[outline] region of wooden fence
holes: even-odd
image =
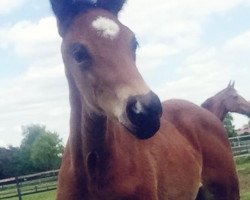
[[[39,173],[23,176],[0,180],[0,200],[2,199],[6,199],[14,197],[18,197],[20,199],[18,200],[22,200],[22,196],[36,193],[43,192],[51,190],[55,190],[57,187],[57,182],[58,174],[59,170],[53,170],[55,171],[50,171]],[[248,136],[240,136],[229,138],[234,156],[237,156],[250,155],[250,135],[246,135]]]
[[[243,135],[245,136],[240,136],[229,138],[234,156],[236,156],[249,155],[250,153],[250,135]]]
[[[23,176],[0,180],[0,199],[6,199],[14,197],[18,197],[20,199],[18,200],[22,200],[22,196],[36,193],[43,192],[51,190],[55,190],[57,186],[57,182],[58,172],[60,170],[53,170],[55,171],[50,171],[39,173]]]

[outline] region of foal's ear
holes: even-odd
[[[63,37],[64,34],[72,19],[78,14],[82,11],[86,10],[89,8],[94,7],[96,6],[94,2],[94,0],[50,0],[51,6],[54,13],[57,19],[58,27],[59,34]]]
[[[96,2],[97,7],[100,7],[109,11],[116,15],[118,15],[119,11],[121,10],[123,6],[126,1],[127,0],[95,0]]]
[[[73,9],[72,8],[74,4],[73,3],[73,2],[65,0],[50,0],[51,6],[54,13],[57,19],[58,31],[61,37],[63,37],[65,31],[68,24],[69,24],[71,17]]]
[[[75,16],[81,12],[83,12],[91,8],[102,8],[116,15],[118,14],[126,0],[50,0],[51,6],[54,13],[55,14],[57,19],[58,27],[59,34],[63,37],[64,34],[71,21]]]

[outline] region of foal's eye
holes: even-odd
[[[86,48],[82,44],[76,43],[71,46],[71,54],[72,56],[78,64],[81,64],[81,67],[88,68],[90,66],[91,62],[91,58]]]

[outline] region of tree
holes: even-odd
[[[32,145],[37,138],[41,135],[45,133],[46,133],[46,127],[44,125],[34,124],[30,124],[32,125],[22,126],[22,134],[24,137],[21,143],[21,148],[26,148],[32,146]]]
[[[227,132],[228,136],[229,137],[233,137],[237,136],[237,134],[235,130],[235,127],[232,122],[233,122],[233,118],[231,114],[227,114],[223,122],[224,124],[224,126]]]
[[[21,161],[20,165],[21,165],[19,173],[23,175],[31,173],[38,171],[37,170],[33,164],[32,160],[31,159],[31,149],[33,144],[39,136],[46,133],[46,127],[42,125],[36,124],[30,124],[32,125],[23,126],[22,129],[22,134],[24,137],[22,140],[20,148],[21,154],[20,152]]]
[[[60,139],[58,134],[56,133],[46,132],[38,137],[33,144],[31,148],[31,159],[33,163],[36,168],[42,171],[45,171],[59,168],[63,151],[63,148],[62,139]]]
[[[63,147],[62,140],[57,133],[53,132],[47,131],[45,126],[40,125],[36,124],[21,127],[24,138],[21,142],[20,148],[16,147],[0,148],[0,179],[23,175],[37,172],[51,170],[59,168],[63,151]]]
[[[35,172],[56,169],[59,167],[63,150],[62,138],[60,139],[58,134],[47,131],[45,126],[37,124],[31,124],[33,125],[23,126],[22,128],[24,137],[21,143],[20,149],[21,153],[20,157],[22,158],[21,169],[22,169],[21,174],[27,174]]]
[[[8,178],[10,177],[17,176],[19,171],[20,164],[19,154],[20,156],[20,149],[15,147],[11,147],[11,146],[7,148],[0,147],[0,179]]]

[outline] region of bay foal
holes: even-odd
[[[150,90],[136,68],[135,57],[137,44],[135,36],[131,30],[119,22],[117,15],[125,1],[119,0],[51,0],[52,8],[57,18],[59,34],[62,38],[62,54],[69,86],[71,111],[70,128],[70,133],[60,170],[57,194],[57,200],[189,200],[200,199],[239,200],[238,182],[229,144],[220,121],[210,113],[199,107],[183,100],[170,100],[161,104],[158,97]],[[197,195],[200,186],[202,192]]]
[[[202,107],[208,110],[214,114],[222,121],[223,121],[225,117],[228,112],[233,112],[249,116],[250,118],[250,103],[237,93],[237,92],[234,86],[236,82],[230,82],[226,88],[216,94],[212,97],[208,98],[205,102],[201,104]]]

